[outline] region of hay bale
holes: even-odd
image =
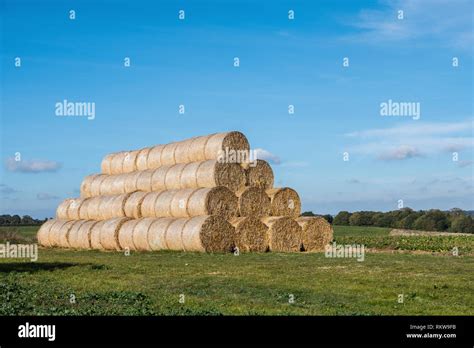
[[[196,173],[196,180],[198,187],[209,187],[224,186],[228,188],[233,192],[235,192],[241,189],[245,186],[245,174],[243,169],[239,164],[233,163],[220,163],[215,160],[209,160],[200,164]]]
[[[152,147],[151,150],[150,149],[147,160],[147,169],[155,169],[161,166],[162,166],[161,157],[165,145],[159,145]]]
[[[324,251],[325,246],[330,243],[333,239],[333,230],[331,226],[324,218],[320,217],[300,217],[295,220],[302,227],[302,241],[303,247],[305,251]]]
[[[123,223],[119,230],[118,234],[118,238],[119,246],[122,248],[120,249],[137,250],[133,241],[133,237],[134,229],[137,224],[139,220],[133,219]]]
[[[91,237],[92,231],[95,225],[96,225],[100,222],[98,221],[89,220],[84,222],[75,233],[69,233],[69,244],[71,248],[86,249],[91,249]]]
[[[127,152],[124,158],[123,165],[123,173],[129,173],[133,172],[137,170],[137,158],[139,151],[140,150],[137,150],[133,151]]]
[[[165,234],[165,241],[167,246],[169,250],[177,250],[181,251],[185,250],[183,244],[181,234],[183,230],[184,226],[185,226],[189,219],[185,218],[178,218],[173,221],[168,227]]]
[[[218,216],[200,216],[187,219],[177,219],[180,220],[186,220],[184,224],[178,222],[178,226],[182,225],[181,235],[179,239],[181,243],[183,250],[188,251],[211,252],[228,252],[232,250],[234,246],[234,236],[235,230],[233,226],[223,218]]]
[[[112,158],[110,168],[110,174],[114,175],[115,174],[119,174],[123,173],[123,165],[125,157],[126,156],[128,152],[118,152],[117,154],[116,152]]]
[[[56,218],[59,219],[68,219],[68,210],[69,206],[73,200],[74,199],[65,199],[65,200],[61,202],[58,206],[56,210]]]
[[[81,217],[80,211],[84,202],[90,199],[91,198],[77,198],[72,200],[69,206],[67,211],[68,213],[68,219],[73,220],[80,220],[80,215]],[[84,216],[84,213],[82,213],[82,216]]]
[[[193,161],[194,159],[193,158],[189,156],[190,152],[189,149],[192,143],[195,138],[194,137],[192,138],[178,142],[174,152],[174,155],[175,163],[188,163]]]
[[[101,163],[101,171],[103,174],[107,174],[110,175],[111,173],[111,166],[112,160],[115,154],[113,153],[111,154],[109,154],[104,157]]]
[[[105,196],[101,196],[101,202],[99,208],[99,214],[100,220],[106,220],[114,217],[113,214],[113,204],[115,197],[114,195],[103,195]]]
[[[171,202],[177,190],[169,190],[167,191],[161,191],[160,193],[156,193],[156,198],[153,205],[154,209],[152,212],[151,208],[150,204],[150,209],[146,212],[144,211],[142,205],[142,217],[171,217]]]
[[[166,189],[165,181],[167,172],[172,167],[168,166],[162,166],[162,167],[155,169],[152,175],[152,180],[151,178],[152,184],[152,191],[161,191]]]
[[[102,174],[100,174],[93,179],[90,186],[90,193],[88,196],[88,197],[97,196],[101,195],[103,193],[101,191],[103,183],[106,179],[111,178],[110,176]]]
[[[238,207],[237,198],[234,193],[227,188],[222,186],[209,188],[202,188],[194,190],[193,192],[189,194],[186,200],[186,210],[187,216],[192,217],[202,215],[217,215],[222,217],[225,219],[229,219],[237,215]]]
[[[69,247],[68,237],[72,227],[79,221],[82,221],[80,220],[68,220],[68,221],[55,231],[55,235],[50,235],[50,239],[54,240],[54,246],[67,248],[68,247]]]
[[[197,189],[183,189],[181,190],[172,190],[173,194],[167,197],[171,197],[169,204],[170,209],[169,210],[171,217],[189,217],[188,209],[188,205],[189,199]],[[165,217],[167,216],[162,216]]]
[[[142,217],[141,209],[144,198],[147,196],[147,193],[139,191],[138,191],[131,194],[130,195],[127,199],[124,206],[125,216],[132,218],[137,219]]]
[[[54,224],[50,228],[48,236],[49,246],[54,247],[59,246],[59,232],[62,227],[63,226],[68,222],[70,222],[67,220],[56,220]]]
[[[87,202],[86,209],[87,215],[86,219],[91,220],[100,220],[101,216],[100,215],[100,206],[103,200],[103,196],[96,196],[98,197],[93,197],[88,200]]]
[[[148,192],[152,191],[152,176],[154,172],[153,168],[148,170],[142,171],[138,177],[137,182],[137,186],[138,190],[146,192]]]
[[[165,178],[165,188],[166,190],[179,189],[181,188],[181,175],[186,165],[187,164],[175,164],[177,165],[170,166],[166,173]]]
[[[93,196],[106,195],[113,195],[114,193],[114,183],[116,175],[106,175],[104,179],[100,181],[98,190],[94,190],[96,194]]]
[[[82,220],[86,220],[88,219],[88,215],[89,205],[93,198],[87,198],[89,199],[85,199],[81,205],[80,209],[79,210],[79,219]]]
[[[111,187],[112,189],[111,194],[121,194],[126,193],[125,186],[125,182],[128,174],[119,174],[121,175],[117,175],[113,176],[113,179],[111,183]]]
[[[138,152],[136,160],[136,166],[138,171],[142,171],[148,169],[147,165],[149,153],[152,148],[151,147],[147,147],[140,150]]]
[[[80,196],[83,198],[91,197],[91,185],[93,181],[96,177],[100,176],[102,174],[91,174],[93,175],[89,175],[84,178],[81,184],[80,191]]]
[[[72,247],[71,242],[76,244],[79,238],[78,235],[78,231],[87,220],[76,220],[74,221],[69,221],[70,224],[67,223],[60,229],[59,234],[59,246],[67,248]]]
[[[198,167],[204,162],[193,162],[186,164],[181,173],[180,180],[180,187],[183,188],[198,188],[197,177]]]
[[[169,166],[174,165],[176,164],[175,157],[175,151],[178,145],[179,144],[175,142],[173,143],[169,143],[164,146],[162,151],[160,161],[161,159],[161,165],[164,166]]]
[[[234,131],[230,131],[232,132],[218,133],[209,136],[206,142],[204,154],[206,159],[215,159],[219,157],[223,152],[236,151],[245,151],[248,157],[250,148],[249,143],[246,137],[240,132]]]
[[[125,192],[130,193],[138,190],[138,184],[137,186],[138,177],[140,176],[141,172],[142,171],[136,171],[136,172],[125,174],[124,182],[125,188]]]
[[[148,234],[150,227],[156,220],[152,218],[144,218],[139,220],[135,227],[133,231],[133,242],[136,250],[143,251],[150,251],[151,248],[148,242]]]
[[[253,186],[258,187],[264,189],[272,189],[274,182],[274,176],[273,171],[269,163],[263,160],[257,160],[255,166],[249,165],[246,171],[247,186]]]
[[[155,251],[160,250],[167,250],[168,248],[166,241],[166,232],[169,226],[175,219],[171,218],[161,218],[153,220],[155,221],[150,225],[148,232],[148,244],[151,250]]]
[[[267,251],[269,247],[268,234],[268,227],[258,219],[253,217],[236,217],[229,221],[235,229],[234,242],[235,246],[238,247],[240,252],[263,252]]]
[[[101,232],[103,227],[107,220],[101,220],[103,221],[99,221],[94,225],[92,226],[89,235],[90,233],[90,245],[91,249],[100,250],[104,250],[104,248],[101,243]]]
[[[286,187],[284,188],[277,188],[266,190],[267,195],[270,197],[271,203],[271,216],[286,216],[296,218],[300,215],[301,211],[301,202],[299,197],[296,191],[290,188]]]
[[[268,216],[270,213],[271,201],[264,189],[257,187],[247,187],[236,192],[238,200],[238,215],[242,217],[246,216],[259,217]]]
[[[100,239],[100,243],[102,247],[106,250],[121,250],[121,248],[118,237],[118,233],[122,225],[131,219],[124,217],[119,218],[115,218],[104,221],[106,222],[101,226]]]
[[[271,251],[284,252],[295,252],[301,250],[302,240],[302,230],[299,224],[294,220],[288,217],[280,216],[282,217],[265,217],[260,220],[269,228],[268,231],[269,248]]]
[[[206,136],[202,136],[196,137],[191,141],[191,143],[188,148],[188,158],[193,161],[205,161],[206,157],[205,152],[206,144],[210,136],[210,135]]]
[[[155,213],[156,207],[155,207],[158,197],[162,194],[164,194],[168,191],[162,191],[158,192],[150,192],[146,193],[141,206],[141,217],[156,217],[156,211]]]
[[[48,220],[42,224],[37,233],[37,239],[38,243],[42,246],[47,247],[51,246],[49,240],[49,235],[51,227],[56,223],[57,219],[50,219]]]

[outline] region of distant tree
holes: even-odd
[[[437,231],[445,231],[449,228],[450,224],[446,214],[439,210],[434,209],[427,212],[418,218],[413,224],[413,228],[418,230]]]
[[[462,215],[461,215],[454,218],[451,223],[450,231],[454,232],[463,233],[474,233],[474,221],[470,216]]]
[[[316,216],[316,214],[315,214],[311,211],[308,211],[304,212],[300,215],[303,216]]]
[[[393,219],[391,215],[387,213],[383,213],[379,212],[380,213],[375,213],[372,217],[372,224],[373,226],[384,227],[391,227],[392,225]]]
[[[423,212],[412,212],[411,214],[396,222],[396,228],[407,229],[413,229],[414,222],[421,216],[423,215]]]
[[[326,215],[322,215],[322,216],[328,223],[332,224],[334,219],[332,215],[328,214],[324,214]]]
[[[387,213],[391,220],[391,225],[386,227],[388,227],[397,228],[400,221],[402,220],[414,212],[413,211],[410,207],[406,207],[400,209],[388,212]]]
[[[349,219],[349,224],[352,226],[370,226],[372,223],[372,216],[376,213],[372,212],[362,211],[360,212],[356,212],[351,215]]]
[[[346,211],[340,211],[335,217],[333,221],[334,224],[337,225],[348,226],[349,224],[349,220],[352,214]]]
[[[28,215],[24,215],[21,219],[21,224],[26,225],[31,225],[37,223],[38,221],[34,219],[30,216]]]
[[[10,224],[16,225],[19,225],[21,222],[21,217],[18,215],[14,215],[11,217]]]

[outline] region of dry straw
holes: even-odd
[[[68,219],[68,210],[69,206],[73,200],[74,199],[66,199],[59,204],[56,210],[56,218],[59,219]]]
[[[112,160],[114,156],[114,152],[110,154],[106,155],[103,159],[101,163],[101,172],[104,174],[111,174],[111,166]]]
[[[162,152],[165,146],[166,145],[159,145],[152,147],[150,151],[147,158],[147,169],[154,169],[159,167],[162,166],[161,159]]]
[[[245,150],[248,154],[250,147],[247,138],[242,133],[235,131],[230,132],[213,134],[209,136],[206,142],[205,147],[205,159],[213,159],[217,158],[224,151],[240,151]]]
[[[51,246],[49,240],[49,235],[51,227],[56,223],[57,219],[50,219],[43,223],[37,233],[37,239],[38,243],[42,246],[47,247]]]
[[[110,167],[110,174],[119,174],[123,173],[123,165],[125,158],[125,156],[129,153],[127,152],[119,152],[113,155]]]
[[[192,143],[195,138],[191,138],[184,141],[178,142],[174,152],[174,155],[175,163],[188,163],[193,161],[193,158],[189,156],[190,154],[190,149],[189,149]]]
[[[85,222],[86,224],[86,220],[72,220],[61,227],[59,234],[59,246],[62,247],[68,248],[69,247],[74,247],[71,245],[71,241],[76,244],[79,238],[78,235],[79,228],[80,229]]]
[[[151,248],[148,242],[148,235],[151,225],[157,220],[152,218],[144,218],[139,220],[135,227],[133,233],[133,242],[135,246],[136,250],[143,251],[150,251]]]
[[[102,174],[91,174],[93,175],[89,175],[84,178],[81,184],[80,191],[80,196],[84,198],[91,197],[91,185],[93,181],[96,177],[100,176]]]
[[[123,223],[120,228],[118,234],[118,241],[121,248],[121,249],[136,250],[136,249],[135,245],[133,241],[133,237],[134,229],[139,220],[133,219]]]
[[[151,182],[152,191],[161,191],[166,189],[165,181],[167,172],[171,167],[169,166],[163,166],[159,168],[154,170],[153,171]]]
[[[133,192],[138,190],[138,188],[137,184],[138,178],[141,174],[141,171],[136,171],[136,172],[125,174],[124,182],[125,188],[125,192]]]
[[[220,163],[215,160],[209,160],[201,163],[198,168],[196,174],[196,179],[197,187],[209,187],[224,186],[235,192],[241,189],[245,186],[245,173],[243,168],[238,163]]]
[[[268,228],[269,248],[271,251],[284,252],[295,252],[301,250],[302,238],[302,230],[299,224],[294,220],[288,217],[267,217],[262,219],[262,222],[266,224]]]
[[[300,215],[301,211],[301,202],[299,197],[296,191],[290,188],[284,187],[286,188],[277,188],[266,190],[266,194],[267,193],[271,200],[271,216],[286,216],[296,218]]]
[[[88,197],[94,196],[98,196],[102,194],[101,190],[103,185],[106,180],[110,180],[111,177],[107,175],[99,175],[95,177],[94,178],[90,186],[90,193]]]
[[[333,239],[333,230],[331,226],[324,218],[320,217],[300,217],[296,219],[298,224],[302,227],[302,241],[303,247],[305,251],[323,251],[326,245],[330,243]]]
[[[69,247],[68,237],[71,230],[77,222],[82,220],[78,220],[74,221],[70,220],[71,221],[68,221],[64,224],[57,230],[56,229],[56,234],[52,236],[50,234],[50,238],[52,237],[54,241],[54,245],[60,247],[66,248]]]
[[[59,232],[63,225],[67,223],[69,221],[65,220],[56,220],[56,221],[51,227],[49,231],[48,238],[49,246],[54,247],[59,245]]]
[[[268,227],[258,219],[250,217],[238,217],[229,221],[235,227],[235,232],[234,243],[240,252],[263,252],[267,251],[269,246],[268,235]]]
[[[79,220],[80,218],[80,211],[84,202],[91,198],[77,198],[72,200],[69,206],[67,211],[68,213],[68,219],[75,220]]]
[[[272,189],[274,182],[274,176],[273,171],[270,165],[266,161],[262,160],[257,160],[255,165],[250,164],[246,170],[246,177],[248,186],[252,186],[259,187],[263,189]]]
[[[175,157],[175,151],[178,145],[178,143],[169,143],[164,146],[162,151],[160,160],[162,166],[167,166],[174,165],[176,164]]]
[[[161,195],[171,195],[171,193],[167,191],[161,191],[159,192],[152,192],[146,193],[141,206],[141,216],[144,217],[156,217],[156,203],[158,199]]]
[[[88,200],[87,203],[86,207],[87,215],[87,219],[92,220],[99,220],[101,219],[100,212],[100,207],[103,200],[103,196],[96,196],[98,197],[93,197]]]
[[[183,251],[184,249],[183,243],[181,235],[184,227],[189,220],[186,218],[178,218],[173,221],[168,227],[166,231],[165,237],[165,241],[167,246],[169,250]]]
[[[100,221],[91,227],[90,234],[90,243],[91,249],[104,250],[104,248],[101,243],[101,232],[104,225],[107,221],[108,220],[104,220]]]
[[[147,170],[140,172],[140,175],[138,176],[137,183],[137,189],[141,191],[148,192],[152,191],[152,176],[154,172],[154,170]]]
[[[238,212],[239,216],[248,216],[259,217],[268,216],[270,213],[270,199],[266,193],[264,189],[257,187],[246,187],[246,188],[239,190],[236,194],[238,198]]]
[[[234,193],[227,188],[222,186],[218,187],[210,188],[202,188],[194,190],[187,198],[186,203],[186,211],[188,216],[191,217],[202,215],[217,215],[227,219],[229,219],[236,216],[238,207],[237,198]]]
[[[105,223],[101,226],[100,237],[100,243],[102,247],[106,250],[121,250],[118,238],[118,233],[122,225],[130,219],[128,218],[114,218],[105,221]]]
[[[144,170],[148,169],[147,165],[148,157],[149,154],[151,149],[149,146],[148,148],[144,148],[138,151],[137,157],[136,160],[136,164],[137,170],[141,171]]]
[[[124,158],[123,165],[123,173],[129,173],[133,172],[137,170],[137,163],[136,163],[139,150],[135,150],[137,151],[131,151],[127,153],[126,154]]]
[[[99,223],[99,221],[92,221],[90,220],[83,223],[75,234],[70,233],[69,240],[70,247],[74,248],[83,249],[91,249],[91,234],[93,227]]]
[[[144,199],[147,195],[147,193],[138,191],[133,193],[126,199],[124,210],[126,216],[132,218],[137,219],[142,217],[141,208],[142,210],[142,204]]]
[[[181,183],[181,175],[186,165],[187,164],[177,164],[170,167],[169,168],[166,172],[165,179],[164,184],[165,182],[165,189],[178,189],[182,188]]]
[[[168,248],[165,237],[168,226],[176,219],[170,218],[160,218],[154,220],[149,229],[148,234],[148,244],[151,250],[155,251],[160,250],[167,250]]]
[[[228,252],[232,250],[234,246],[234,236],[235,230],[233,226],[223,218],[219,216],[197,216],[199,217],[188,218],[183,226],[181,234],[181,239],[183,250],[187,251],[210,252]]]

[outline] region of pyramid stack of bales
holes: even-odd
[[[275,251],[280,252],[319,251],[332,240],[332,228],[324,219],[317,217],[300,217],[301,203],[297,192],[290,188],[275,188],[272,168],[265,160],[250,160],[250,145],[242,133],[236,131],[196,137],[182,141],[130,151],[109,154],[101,161],[101,174],[93,174],[84,178],[80,188],[81,197],[64,200],[57,208],[56,219],[49,220],[41,226],[37,236],[40,244],[46,247],[60,247],[81,249],[150,251],[165,250],[212,252],[240,251],[245,252]]]

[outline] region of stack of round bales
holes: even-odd
[[[81,249],[149,251],[166,250],[208,252],[272,252],[321,251],[332,239],[332,228],[324,219],[316,217],[300,217],[301,201],[296,191],[287,187],[275,188],[273,171],[269,163],[260,159],[252,159],[249,143],[242,133],[233,131],[196,137],[185,140],[133,150],[108,154],[102,160],[100,173],[85,176],[80,188],[80,198],[69,198],[60,203],[56,212],[56,219],[49,220],[42,225],[37,236],[39,244],[46,247],[60,247]]]

